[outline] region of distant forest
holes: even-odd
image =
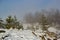
[[[44,27],[46,25],[50,25],[52,28],[52,26],[58,29],[60,29],[60,10],[58,9],[52,9],[50,10],[41,10],[40,12],[36,12],[33,14],[34,13],[29,13],[24,16],[24,18],[23,18],[26,23],[35,24],[35,23],[39,23],[40,25],[44,26],[41,28],[45,29],[47,27]]]
[[[32,25],[36,23],[40,23],[38,24],[42,25],[42,30],[47,30],[46,24],[47,25],[49,25],[55,27],[55,25],[57,29],[60,29],[60,10],[56,9],[53,9],[49,11],[47,10],[42,10],[39,12],[35,12],[34,14],[32,13],[25,14],[25,16],[23,18],[24,22],[27,23],[32,24]],[[24,29],[22,23],[20,23],[20,20],[19,22],[15,15],[14,17],[10,16],[9,16],[4,20],[3,21],[1,17],[0,20],[0,28],[4,28],[9,29],[11,28],[16,29],[14,28],[19,29]],[[59,26],[56,26],[57,25]],[[32,26],[32,28],[33,28],[33,27]]]

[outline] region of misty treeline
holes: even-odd
[[[51,9],[53,10],[43,10],[39,12],[31,13],[29,13],[25,14],[25,15],[23,19],[25,23],[30,24],[33,26],[31,27],[27,27],[27,29],[30,29],[35,31],[37,29],[41,28],[42,30],[46,30],[50,27],[56,27],[54,28],[60,29],[60,10],[56,9]],[[2,19],[1,17],[0,20],[0,28],[10,29],[11,28],[16,29],[14,28],[19,29],[23,29],[23,27],[22,22],[21,24],[19,20],[18,22],[18,18],[17,20],[16,16],[11,17],[13,16],[9,16],[3,20]],[[33,24],[37,24],[36,23],[40,24],[34,28],[35,25]],[[41,25],[40,27],[38,26]]]
[[[52,9],[50,10],[43,10],[39,12],[31,13],[26,14],[24,17],[25,22],[33,25],[33,24],[38,23],[41,25],[42,25],[42,30],[47,30],[47,28],[51,27],[57,27],[55,28],[60,29],[60,10],[56,9]],[[46,25],[50,25],[47,27],[46,26]],[[33,28],[33,27],[32,26],[32,28]]]
[[[23,29],[23,27],[21,23],[20,23],[16,17],[17,16],[11,17],[13,16],[8,16],[4,21],[1,17],[0,20],[0,28],[9,29],[11,28],[16,29],[14,28],[19,29]]]

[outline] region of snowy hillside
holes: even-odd
[[[35,34],[33,34],[31,30],[17,30],[17,29],[10,29],[10,30],[7,30],[5,29],[6,33],[0,33],[0,40],[3,36],[4,40],[42,40],[41,37],[39,37],[39,35],[44,35],[44,33],[40,33],[41,31],[38,30],[34,32]],[[51,28],[48,29],[51,31]],[[58,40],[60,40],[59,38]],[[56,30],[54,29],[56,31]],[[35,34],[36,34],[36,35]]]

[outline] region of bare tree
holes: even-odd
[[[25,15],[24,18],[24,19],[26,23],[31,23],[29,24],[33,23],[33,17],[32,13],[29,13]]]
[[[52,26],[54,23],[54,25],[59,24],[60,26],[60,11],[57,9],[50,9],[53,11],[48,11],[44,10],[40,12],[37,12],[33,14],[31,13],[29,13],[24,16],[24,20],[28,23],[32,24],[37,23],[44,25],[47,24]]]
[[[24,18],[25,22],[31,24],[33,26],[30,27],[26,27],[29,29],[34,30],[32,31],[36,30],[34,28],[34,18],[32,13],[29,13],[25,15]]]

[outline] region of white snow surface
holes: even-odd
[[[0,37],[4,36],[3,37],[7,35],[10,35],[3,40],[41,40],[39,38],[33,35],[31,30],[21,30],[13,29],[9,29],[11,30],[6,30],[6,33],[0,35],[3,35],[1,36]]]
[[[2,36],[5,37],[3,36],[10,35],[3,40],[41,40],[41,38],[39,38],[39,35],[44,35],[44,33],[39,33],[41,32],[37,30],[36,32],[35,30],[35,32],[37,36],[34,35],[31,30],[23,30],[11,29],[9,30],[5,29],[6,31],[6,33],[0,33],[0,40]],[[56,32],[55,28],[54,30],[52,30],[53,32],[55,30]],[[49,30],[51,31],[51,28]],[[59,38],[58,40],[60,40]]]
[[[53,27],[49,27],[51,28],[48,28],[48,31],[56,33],[57,31],[57,29]]]

